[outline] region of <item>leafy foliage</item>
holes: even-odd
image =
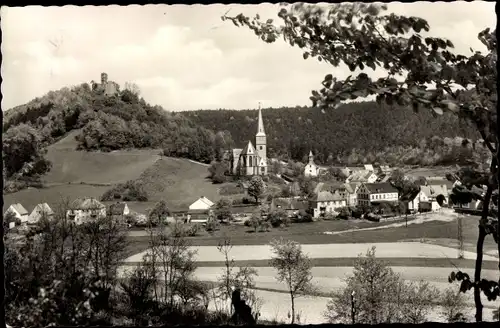
[[[271,259],[270,263],[277,271],[276,281],[283,282],[287,285],[287,290],[290,295],[291,301],[291,324],[294,324],[296,318],[295,309],[295,298],[305,293],[312,291],[313,287],[311,282],[312,278],[311,270],[312,268],[312,262],[302,251],[300,244],[289,240],[279,239],[281,240],[273,240],[270,245],[275,256]]]
[[[360,256],[354,266],[353,275],[346,279],[346,286],[341,291],[334,293],[327,305],[327,309],[323,316],[330,322],[337,322],[350,323],[352,319],[352,310],[354,310],[354,317],[355,323],[367,324],[388,323],[421,323],[426,321],[426,317],[433,305],[433,301],[437,294],[436,290],[424,282],[412,283],[406,283],[383,262],[376,259],[374,247],[366,252],[366,257]]]
[[[266,188],[265,182],[263,180],[261,176],[253,176],[250,181],[248,186],[248,190],[247,191],[249,196],[255,198],[255,202],[258,203],[260,198],[264,195]]]
[[[148,196],[146,192],[143,187],[142,183],[139,181],[130,180],[123,184],[119,184],[108,190],[101,196],[101,201],[112,201],[116,200],[129,201],[148,201]]]

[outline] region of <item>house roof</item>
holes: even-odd
[[[402,195],[401,195],[400,199],[403,201],[412,201],[417,197],[421,190],[420,191],[420,188],[418,189],[411,190],[407,192]]]
[[[275,207],[279,207],[286,210],[290,210],[291,209],[295,210],[306,209],[308,205],[304,202],[293,198],[274,198],[271,204]]]
[[[391,184],[387,182],[383,183],[368,183],[364,184],[367,189],[370,193],[396,193],[399,191]]]
[[[126,203],[117,203],[110,205],[110,211],[112,215],[122,215],[124,212],[126,205]]]
[[[368,178],[373,174],[375,174],[371,171],[367,170],[361,170],[359,171],[353,172],[351,176],[349,178],[350,181],[367,181]]]
[[[106,206],[94,198],[78,198],[72,202],[71,207],[74,210],[88,210],[105,208]]]
[[[369,164],[365,164],[364,167],[365,170],[374,171],[373,165]]]
[[[446,185],[429,185],[425,186],[421,186],[421,190],[429,197],[436,197],[439,195],[447,196],[448,195],[448,191]]]
[[[234,148],[236,149],[232,149],[232,155],[234,159],[238,159],[240,157],[240,153],[241,154],[243,149],[238,149]]]
[[[42,203],[37,205],[36,205],[33,211],[34,212],[40,212],[44,213],[48,215],[50,215],[54,214],[54,212],[47,203]]]
[[[447,189],[451,189],[452,188],[454,183],[453,182],[443,178],[438,178],[428,179],[427,177],[426,182],[427,180],[427,185],[431,185],[433,186],[438,185],[442,185],[446,186]]]
[[[193,203],[193,204],[199,201],[203,202],[205,204],[210,207],[214,205],[214,203],[204,196],[201,196],[199,199],[194,202]]]
[[[16,203],[9,206],[11,207],[17,211],[20,215],[26,215],[30,214],[28,212],[21,203]]]
[[[337,193],[332,193],[328,191],[320,191],[320,192],[314,195],[311,199],[313,201],[319,202],[332,201],[342,200],[342,197]]]
[[[347,192],[351,194],[353,194],[357,191],[355,190],[362,184],[357,182],[355,183],[346,183],[344,184]]]
[[[323,190],[324,182],[320,182],[315,186],[314,191],[315,195],[316,194],[321,191]]]

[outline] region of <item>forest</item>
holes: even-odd
[[[345,103],[334,110],[323,110],[319,108],[297,107],[266,108],[262,110],[265,129],[267,135],[268,157],[278,157],[300,161],[306,161],[310,149],[315,153],[315,162],[323,164],[348,164],[377,163],[419,165],[467,164],[475,148],[482,150],[482,144],[476,142],[479,138],[474,129],[453,115],[447,113],[437,117],[427,110],[414,112],[412,108],[407,108],[396,105],[390,106],[369,101]],[[234,141],[238,146],[243,147],[248,140],[254,142],[257,123],[257,110],[232,110],[220,109],[183,112],[186,117],[207,129],[229,131]]]

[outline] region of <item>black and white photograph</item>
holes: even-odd
[[[366,2],[226,4],[165,4],[82,6],[1,6],[1,77],[5,323],[9,328],[40,328],[50,326],[74,326],[269,325],[471,323],[500,321],[500,224],[498,220],[500,140],[498,136],[496,2],[483,1],[417,2]]]

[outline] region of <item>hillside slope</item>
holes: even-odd
[[[98,152],[76,151],[77,143],[74,137],[79,134],[80,130],[74,130],[64,138],[52,145],[48,147],[46,158],[52,162],[52,168],[42,179],[48,187],[55,184],[76,183],[99,184],[107,184],[109,185],[121,183],[138,178],[145,170],[156,162],[160,157],[161,150],[138,149],[107,152]]]

